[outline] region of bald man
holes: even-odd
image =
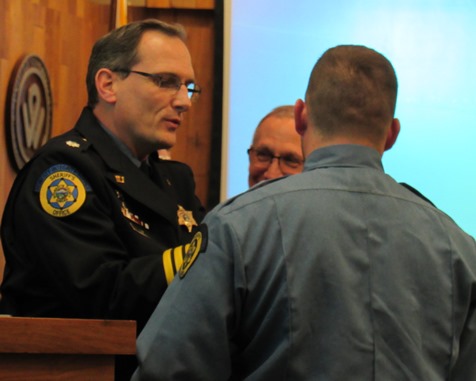
[[[249,157],[249,173],[248,182],[250,187],[262,181],[302,172],[303,166],[303,158],[300,135],[295,131],[294,114],[294,106],[290,105],[286,105],[275,108],[262,119],[255,130],[251,147],[247,150]]]

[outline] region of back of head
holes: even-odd
[[[102,68],[107,68],[112,70],[123,69],[128,69],[138,62],[137,48],[144,33],[150,31],[155,31],[171,37],[177,37],[185,42],[186,34],[182,26],[177,24],[172,25],[155,19],[144,20],[132,22],[110,32],[99,39],[94,45],[90,56],[86,80],[88,95],[88,105],[93,108],[98,102],[98,95],[95,84],[95,76],[98,70]]]
[[[376,142],[385,137],[386,130],[393,118],[395,109],[397,92],[397,81],[394,69],[389,61],[381,54],[364,46],[348,45],[342,45],[327,50],[321,57],[313,68],[306,94],[306,101],[309,112],[309,120],[322,137],[330,137],[342,135],[358,137],[363,137]]]

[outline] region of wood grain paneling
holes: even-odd
[[[5,353],[80,354],[136,354],[136,322],[128,320],[67,319],[51,318],[5,317],[0,318],[0,333],[1,353]]]
[[[172,8],[193,9],[204,9],[213,10],[215,6],[215,0],[146,0],[146,6],[149,8]]]
[[[130,321],[36,318],[0,317],[0,377],[1,381],[16,380],[41,381],[83,381],[87,380],[102,381],[114,381],[114,357],[119,354],[130,355],[136,353],[136,322]]]
[[[72,128],[87,100],[85,78],[90,50],[95,40],[109,30],[109,5],[103,5],[87,0],[0,0],[0,116],[3,126],[0,139],[0,214],[2,215],[8,194],[16,174],[10,164],[7,153],[5,130],[5,107],[8,85],[16,63],[24,54],[36,54],[42,59],[47,68],[51,84],[53,103],[53,123],[52,132],[53,136]],[[0,251],[0,280],[3,276],[3,251]]]

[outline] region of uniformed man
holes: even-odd
[[[195,184],[191,169],[183,163],[158,159],[157,150],[173,147],[184,114],[200,93],[182,28],[154,20],[131,23],[104,36],[93,47],[87,74],[88,105],[83,111],[74,129],[49,141],[19,173],[11,191],[4,213],[1,232],[6,262],[4,279],[1,289],[1,312],[18,316],[79,318],[134,319],[141,330],[181,263],[184,244],[190,241],[204,214],[204,210],[195,194]],[[129,380],[135,365],[127,371],[123,369],[118,377]]]
[[[132,380],[252,380],[461,381],[476,380],[476,247],[474,238],[466,234],[445,214],[410,189],[401,185],[384,173],[381,158],[384,151],[392,147],[401,127],[394,117],[397,83],[392,64],[380,54],[363,46],[338,46],[327,51],[314,66],[304,101],[298,100],[295,106],[296,129],[302,137],[305,162],[303,173],[269,182],[222,204],[209,214],[195,237],[182,267],[138,339],[139,367]]]

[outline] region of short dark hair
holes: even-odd
[[[124,69],[129,69],[138,61],[137,50],[140,40],[143,34],[148,31],[156,31],[164,34],[168,36],[179,38],[185,42],[186,36],[184,28],[178,24],[170,24],[154,19],[145,19],[147,20],[135,21],[113,30],[99,39],[93,46],[89,61],[86,79],[86,83],[88,95],[88,105],[93,108],[98,102],[98,95],[95,83],[95,76],[98,70],[102,68],[107,68],[111,70]]]
[[[397,94],[397,78],[392,65],[383,55],[365,46],[351,45],[341,45],[327,50],[317,62],[312,70],[306,94],[310,120],[323,136],[344,133],[350,133],[357,136],[364,135],[372,139],[379,139],[383,136],[386,126],[390,123],[394,116]]]

